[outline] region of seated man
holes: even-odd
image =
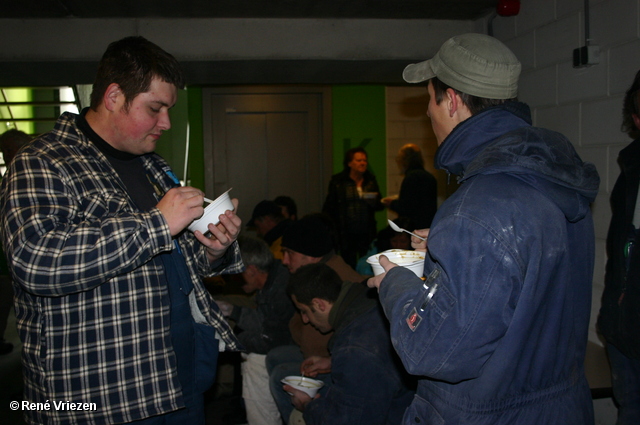
[[[304,422],[309,425],[330,424],[364,424],[368,425],[400,423],[405,410],[413,398],[413,393],[407,386],[407,376],[391,344],[388,322],[376,298],[367,297],[367,287],[359,283],[343,282],[334,270],[323,264],[312,264],[300,268],[291,278],[287,290],[301,314],[304,321],[323,333],[334,332],[329,344],[332,361],[331,370],[331,385],[325,395],[318,394],[313,400],[307,394],[288,385],[283,385],[283,390],[293,394],[290,398],[296,409],[303,412]]]
[[[244,237],[239,240],[241,256],[246,268],[242,274],[245,284],[242,288],[245,293],[255,293],[256,308],[237,306],[221,300],[216,301],[224,315],[236,322],[237,337],[247,351],[243,356],[241,367],[242,379],[242,391],[246,409],[247,419],[250,424],[281,425],[280,414],[269,391],[265,391],[269,384],[265,363],[266,353],[271,349],[280,345],[292,344],[288,323],[294,312],[294,307],[285,289],[289,279],[289,273],[279,260],[275,260],[265,242],[255,238]]]
[[[282,260],[281,242],[283,233],[291,224],[291,220],[285,218],[282,212],[282,208],[273,201],[267,200],[263,200],[257,204],[253,211],[252,217],[246,226],[250,227],[254,227],[258,236],[264,239],[270,248],[274,258]]]
[[[275,198],[274,201],[281,208],[283,216],[287,219],[293,221],[297,221],[297,206],[293,198],[288,196],[282,195]]]
[[[290,399],[287,394],[282,391],[281,379],[287,376],[300,374],[303,360],[311,358],[324,360],[315,364],[308,372],[312,370],[316,373],[321,373],[317,378],[329,383],[330,359],[327,346],[331,334],[322,334],[311,326],[304,324],[299,313],[295,313],[289,324],[291,334],[296,345],[282,346],[276,348],[268,353],[266,361],[271,391],[275,399],[282,418],[287,422],[293,409]],[[283,236],[282,249],[284,254],[283,263],[293,275],[303,265],[319,263],[325,264],[335,271],[340,277],[342,281],[361,282],[366,278],[354,270],[335,252],[330,228],[327,221],[323,219],[321,214],[312,214],[292,223]]]
[[[340,255],[336,254],[332,237],[334,231],[330,226],[329,218],[322,214],[310,214],[291,224],[283,234],[282,241],[283,264],[293,273],[303,265],[320,262],[325,263],[337,272],[342,279],[353,282],[363,282],[367,277],[357,273],[352,267],[348,265]]]

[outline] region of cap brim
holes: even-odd
[[[403,72],[403,78],[406,82],[411,83],[419,83],[428,80],[436,76],[430,65],[431,60],[428,60],[414,64],[411,64],[406,67]]]

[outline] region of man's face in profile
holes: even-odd
[[[317,257],[311,257],[292,250],[284,247],[282,248],[283,256],[282,263],[288,268],[290,273],[294,273],[301,267],[305,265],[319,262],[321,258]]]

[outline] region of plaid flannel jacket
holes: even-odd
[[[183,405],[170,336],[169,299],[168,290],[161,277],[163,269],[152,257],[172,249],[172,238],[167,224],[157,207],[147,212],[137,211],[124,186],[106,158],[75,125],[76,114],[65,113],[59,118],[54,130],[35,140],[16,157],[0,188],[0,214],[2,238],[14,279],[15,305],[19,333],[23,343],[25,401],[51,404],[49,410],[30,411],[26,415],[29,423],[84,423],[99,424],[127,422],[178,409]],[[239,344],[203,284],[199,277],[243,271],[237,242],[229,249],[220,270],[211,270],[204,248],[188,231],[179,236],[179,243],[192,277],[198,308],[208,323],[216,329],[227,350],[239,350]],[[165,191],[175,185],[167,174],[169,165],[155,153],[143,156],[145,167]],[[54,402],[95,403],[95,411],[77,411],[55,408]]]

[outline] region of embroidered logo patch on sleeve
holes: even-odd
[[[406,319],[406,323],[407,323],[411,331],[415,331],[419,325],[422,320],[422,318],[418,313],[416,308],[414,307],[409,314]]]

